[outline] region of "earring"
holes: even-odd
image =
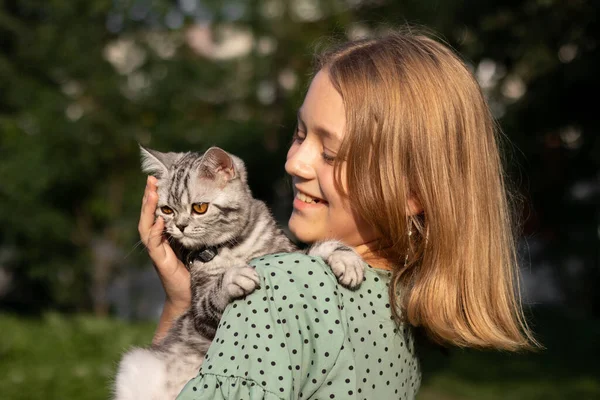
[[[408,245],[406,255],[405,257],[404,268],[406,268],[408,264],[409,254],[411,237],[413,233],[412,228],[412,220],[409,225],[409,227],[407,232],[409,247]]]

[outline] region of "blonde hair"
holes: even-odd
[[[497,141],[497,129],[478,84],[463,62],[447,47],[424,35],[398,32],[379,38],[354,41],[323,54],[317,61],[317,70],[325,70],[344,101],[346,117],[346,131],[338,156],[345,164],[348,190],[353,206],[377,231],[382,238],[377,253],[394,265],[390,290],[390,302],[394,317],[424,328],[430,338],[438,343],[467,347],[504,349],[513,351],[538,346],[524,319],[518,288],[518,272],[511,218]],[[409,215],[407,199],[412,197],[423,207],[420,215]],[[336,185],[341,188],[341,170],[339,162],[336,166]]]

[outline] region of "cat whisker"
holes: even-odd
[[[134,244],[132,248],[124,257],[124,259],[126,259],[142,244],[143,244],[142,240],[140,240]]]
[[[131,250],[125,255],[123,259],[127,259],[134,251],[140,247],[140,245],[144,245],[144,244],[142,240],[140,240],[136,242]],[[152,239],[159,235],[154,235],[156,236],[150,236],[149,239]],[[163,233],[159,234],[162,235],[162,234]],[[142,246],[144,247],[146,246]]]

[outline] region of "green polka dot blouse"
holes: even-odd
[[[410,327],[393,323],[388,297],[390,272],[366,267],[364,283],[354,292],[339,285],[333,273],[322,260],[301,254],[292,253],[271,255],[253,261],[261,281],[261,287],[243,299],[236,300],[227,307],[220,323],[216,336],[207,354],[198,376],[190,381],[178,396],[178,400],[231,399],[249,400],[268,399],[413,399],[419,387],[421,375],[412,332]]]

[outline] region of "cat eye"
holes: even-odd
[[[162,206],[161,209],[161,210],[163,213],[168,215],[173,213],[173,211],[170,207],[166,206]]]
[[[194,203],[192,206],[193,212],[197,214],[202,214],[206,213],[209,204],[207,203]]]

